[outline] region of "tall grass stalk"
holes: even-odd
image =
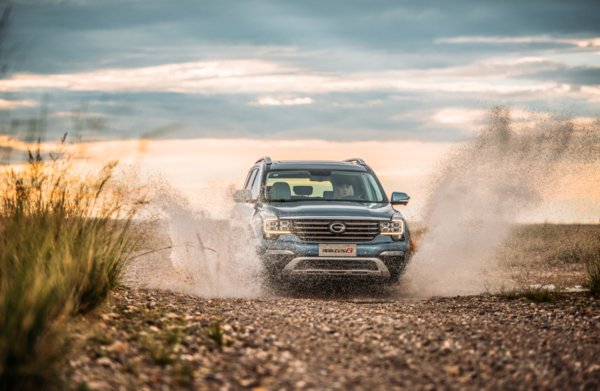
[[[135,202],[137,194],[114,180],[116,162],[108,164],[95,176],[76,176],[68,159],[58,158],[44,161],[39,149],[29,155],[29,162],[23,169],[17,170],[8,168],[0,180],[0,388],[35,388],[56,377],[58,357],[64,352],[65,345],[60,323],[70,316],[90,311],[100,304],[118,283],[124,266],[138,243],[132,227],[132,220],[140,204]]]

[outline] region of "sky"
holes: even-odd
[[[273,146],[272,157],[286,159],[277,142],[302,141],[304,154],[325,159],[327,152],[316,147],[327,141],[338,150],[356,151],[350,146],[369,141],[357,153],[377,159],[383,146],[396,145],[396,149],[381,166],[384,171],[399,165],[392,160],[420,145],[423,151],[418,173],[425,176],[452,147],[471,138],[486,125],[486,112],[498,105],[510,107],[517,123],[532,113],[573,118],[577,123],[600,124],[600,2],[596,1],[363,1],[341,0],[320,1],[84,0],[13,0],[8,29],[1,35],[0,53],[5,73],[0,82],[0,134],[19,141],[58,140],[66,131],[77,143],[110,143],[138,140],[155,144],[219,139],[221,161],[226,165],[235,144]],[[252,161],[240,166],[242,179]],[[137,148],[123,152],[131,159]],[[260,157],[250,149],[248,156]]]

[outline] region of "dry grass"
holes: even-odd
[[[600,253],[600,225],[596,224],[532,224],[517,226],[497,255],[501,266],[519,286],[527,286],[533,284],[540,284],[544,285],[553,284],[562,289],[576,285],[589,285],[590,270],[586,265]]]
[[[555,285],[558,290],[572,287],[576,285],[582,285],[589,289],[593,295],[600,296],[600,224],[526,224],[516,226],[497,254],[497,258],[503,270],[508,273],[508,278],[514,281],[519,288],[503,292],[505,296],[528,298],[537,302],[553,301],[557,294],[545,289],[531,288],[538,285]],[[417,249],[427,229],[417,224],[412,224],[411,241],[416,243],[412,247]]]
[[[591,294],[596,297],[600,297],[600,242],[599,240],[596,249],[596,253],[589,258],[586,262],[586,270],[588,275],[588,279],[587,284]]]
[[[528,286],[523,288],[507,291],[501,292],[500,295],[505,298],[512,300],[525,299],[533,302],[540,303],[554,303],[558,300],[564,295],[563,293],[548,289],[544,287],[532,286]]]
[[[590,290],[590,294],[597,295],[600,289],[600,225],[596,224],[539,224],[517,226],[498,255],[504,268],[511,271],[511,278],[516,282],[517,288],[513,290],[502,292],[503,296],[510,298],[523,298],[538,302],[553,302],[560,298],[559,292],[537,287],[541,285],[555,285],[558,291],[578,285],[582,285]]]
[[[118,285],[122,270],[138,243],[132,229],[132,220],[140,204],[134,202],[136,193],[114,181],[115,162],[105,166],[97,176],[85,177],[75,175],[67,159],[53,159],[44,162],[39,150],[30,154],[29,164],[22,170],[7,169],[0,181],[0,330],[0,388],[36,388],[57,378],[57,358],[64,352],[65,344],[60,324],[70,316],[90,311],[104,301],[111,289]]]

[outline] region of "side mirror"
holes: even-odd
[[[411,197],[406,194],[407,193],[401,192],[393,192],[391,195],[391,204],[394,205],[406,205]]]
[[[252,195],[250,190],[248,189],[243,189],[239,190],[236,190],[233,194],[233,198],[236,203],[247,203],[252,201]]]

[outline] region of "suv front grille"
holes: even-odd
[[[379,233],[379,221],[365,220],[330,220],[308,219],[293,220],[292,225],[292,233],[302,240],[308,242],[365,242],[373,240]],[[333,222],[342,222],[346,227],[345,233],[337,234],[330,231],[329,226]]]

